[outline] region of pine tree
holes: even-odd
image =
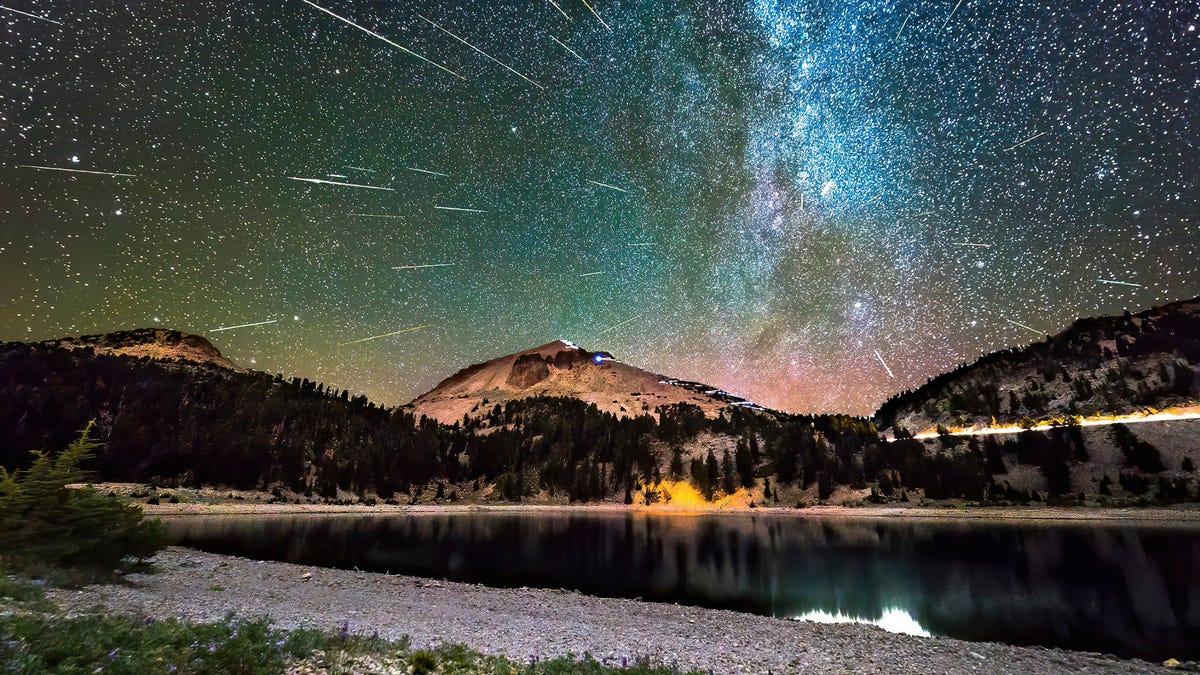
[[[672,451],[672,457],[669,472],[670,479],[677,481],[683,479],[683,470],[684,472],[682,454],[680,448],[676,447]]]
[[[712,501],[716,486],[719,480],[719,465],[712,450],[710,448],[705,461],[705,482],[702,491],[706,500]]]
[[[127,556],[142,558],[150,557],[165,544],[165,534],[159,521],[144,521],[140,508],[100,494],[89,486],[67,487],[86,483],[90,476],[79,467],[94,457],[94,451],[102,445],[89,437],[94,424],[89,422],[77,438],[56,458],[41,452],[34,452],[34,461],[28,470],[11,473],[0,471],[0,549],[18,562],[111,569]]]
[[[726,448],[723,455],[721,468],[722,476],[722,485],[723,489],[726,494],[733,494],[738,489],[738,478],[735,466],[731,455]]]
[[[754,474],[754,462],[749,442],[742,438],[737,445],[735,460],[738,479],[741,485],[748,488],[753,486],[755,477]]]

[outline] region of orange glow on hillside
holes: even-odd
[[[734,494],[717,496],[713,501],[707,501],[702,494],[686,481],[675,481],[665,480],[655,484],[649,484],[648,488],[659,492],[660,496],[656,503],[646,506],[641,502],[644,507],[659,510],[736,510],[749,508],[749,503],[754,501],[754,492],[745,488],[739,489]]]

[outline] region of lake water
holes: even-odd
[[[633,513],[525,512],[461,512],[394,515],[187,516],[163,519],[176,543],[209,551],[262,559],[396,573],[494,585],[576,589],[588,593],[731,609],[778,617],[872,622],[894,631],[1098,651],[1159,661],[1167,658],[1200,659],[1200,527],[1011,523],[790,516],[783,514],[682,515]]]

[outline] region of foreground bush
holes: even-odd
[[[194,625],[172,620],[145,622],[128,617],[92,616],[67,619],[50,616],[18,616],[0,617],[0,671],[28,673],[43,672],[70,673],[194,673],[267,674],[281,672],[289,658],[305,657],[332,644],[333,638],[318,631],[304,630],[287,633],[270,627],[266,621],[229,621]]]
[[[151,556],[165,545],[165,534],[159,521],[145,521],[140,508],[100,494],[89,486],[68,488],[86,482],[90,476],[79,467],[92,458],[99,443],[90,438],[92,426],[90,422],[77,439],[56,457],[44,452],[35,452],[31,468],[10,474],[0,466],[0,555],[18,569],[40,569],[46,566],[111,570],[128,557],[143,558]]]
[[[308,629],[286,631],[273,627],[266,619],[248,620],[231,618],[215,623],[191,624],[174,620],[154,621],[104,615],[63,618],[52,616],[0,616],[0,672],[81,674],[98,672],[122,674],[176,673],[252,675],[280,673],[303,661],[301,672],[438,674],[553,675],[581,674],[598,675],[670,675],[676,671],[635,662],[607,665],[588,657],[542,660],[532,657],[526,664],[473,651],[461,645],[447,645],[430,650],[410,651],[407,639],[396,642],[352,634],[346,625],[337,633]]]

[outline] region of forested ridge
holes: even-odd
[[[1122,414],[1148,407],[1160,408],[1194,402],[1200,394],[1200,298],[1147,310],[1139,313],[1081,319],[1062,332],[1024,347],[994,352],[935,377],[917,389],[896,394],[882,405],[873,417],[881,429],[899,426],[967,425],[992,419],[1005,424],[1065,415]]]
[[[1070,483],[1073,469],[1089,462],[1087,446],[1078,428],[1022,434],[1009,439],[944,437],[928,443],[904,438],[887,443],[868,419],[837,415],[796,415],[731,407],[713,419],[689,403],[658,408],[659,416],[618,417],[574,398],[532,398],[493,405],[486,415],[447,426],[306,380],[233,370],[218,365],[110,355],[85,348],[10,343],[0,348],[0,467],[27,466],[31,450],[63,447],[92,419],[95,437],[102,442],[95,468],[102,480],[268,490],[278,487],[322,499],[349,493],[365,498],[394,499],[436,483],[439,498],[454,499],[458,489],[475,490],[492,485],[491,498],[516,502],[536,495],[572,501],[629,500],[632,493],[663,480],[686,481],[707,499],[752,489],[758,503],[778,503],[780,492],[825,500],[841,485],[878,501],[906,499],[908,490],[933,498],[1028,500],[1067,497],[1080,489]],[[1156,449],[1130,436],[1128,470],[1110,478],[1111,492],[1131,495],[1170,494],[1175,500],[1192,498],[1193,479],[1163,464]],[[1033,489],[1009,484],[1009,469],[1020,464],[1034,467],[1045,483]],[[1167,470],[1170,480],[1155,477]]]

